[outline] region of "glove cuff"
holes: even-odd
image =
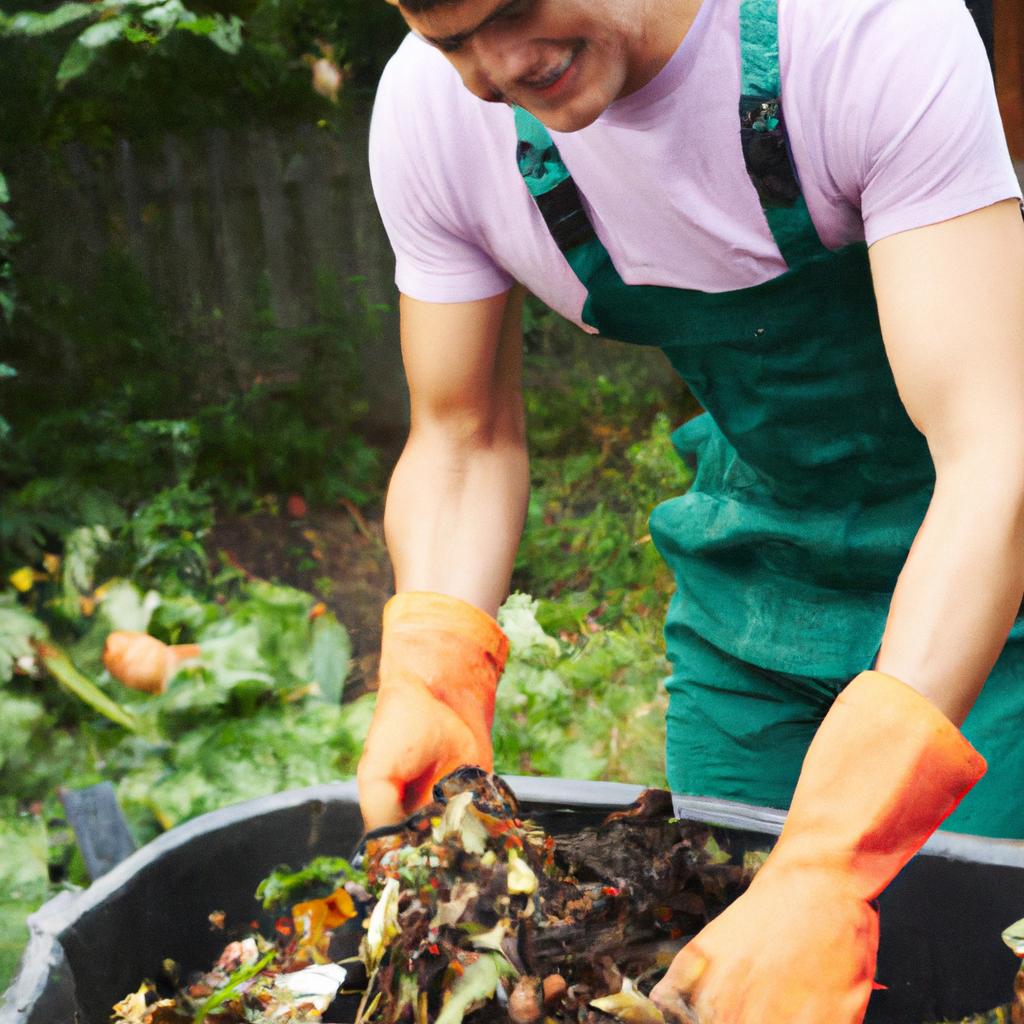
[[[985,772],[987,763],[943,713],[926,698],[896,678],[870,670],[859,675],[841,693],[823,721],[807,753],[775,859],[785,865],[832,865],[848,878],[865,899],[874,899],[947,817]]]
[[[476,647],[495,667],[498,674],[504,669],[510,642],[495,619],[477,607],[459,599],[445,594],[430,592],[404,592],[395,595],[386,604],[383,611],[383,630],[385,636],[421,632],[429,634],[447,634]]]

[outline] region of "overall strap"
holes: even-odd
[[[546,127],[525,109],[516,107],[514,112],[517,135],[517,162],[525,183],[539,210],[553,239],[580,280],[587,286],[597,269],[608,261],[607,253],[597,237],[582,202],[581,196]]]
[[[821,243],[806,206],[791,158],[782,106],[778,32],[778,0],[740,0],[741,94],[739,106],[741,143],[748,174],[758,194],[769,226],[778,247],[790,269],[828,251]]]

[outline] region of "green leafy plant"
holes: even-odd
[[[181,0],[97,0],[87,3],[72,0],[49,12],[21,11],[0,21],[0,32],[12,36],[37,37],[58,33],[74,25],[77,33],[65,51],[56,72],[56,81],[61,87],[88,71],[101,50],[116,42],[155,45],[175,31],[184,31],[206,38],[225,53],[237,54],[242,45],[242,21],[238,16],[225,17],[219,14],[201,16],[185,7]]]

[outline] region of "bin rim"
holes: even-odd
[[[126,885],[142,870],[175,849],[200,837],[232,827],[254,816],[295,808],[309,803],[358,802],[358,789],[355,780],[326,783],[253,798],[207,813],[176,826],[146,844],[85,889],[61,892],[28,917],[29,941],[14,980],[0,1002],[0,1024],[19,1022],[18,1007],[28,1005],[42,991],[52,970],[64,960],[59,938],[63,931]],[[631,804],[644,789],[641,785],[551,777],[503,776],[521,801],[573,810],[618,808]],[[775,836],[781,831],[785,811],[705,797],[674,796],[675,815],[700,822]],[[935,833],[923,847],[925,854],[986,865],[1024,868],[1024,840],[997,839],[942,831]]]

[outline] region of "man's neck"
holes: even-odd
[[[642,6],[643,10],[637,35],[631,71],[622,96],[628,95],[642,88],[655,78],[668,62],[679,47],[693,23],[703,0],[647,0]]]

